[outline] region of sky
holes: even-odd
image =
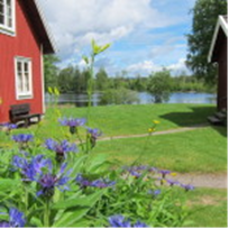
[[[97,57],[95,65],[97,70],[101,67],[105,68],[110,76],[114,76],[126,70],[128,77],[141,76],[148,76],[150,73],[160,71],[165,67],[171,70],[172,75],[175,76],[184,72],[190,75],[190,72],[185,65],[186,57],[188,50],[186,34],[191,33],[192,21],[192,17],[191,10],[194,6],[196,0],[84,0],[38,0],[41,6],[47,23],[56,45],[57,49],[57,54],[61,61],[58,65],[62,68],[72,65],[77,65],[80,69],[85,68],[85,64],[81,57],[84,55],[90,55],[90,50],[91,40],[93,39],[100,45],[111,44],[110,48]]]

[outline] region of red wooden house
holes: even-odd
[[[228,33],[228,23],[227,16],[219,16],[215,29],[210,49],[208,59],[209,62],[213,63],[217,63],[218,67],[218,75],[217,96],[217,106],[218,110],[222,110],[226,109],[227,111],[227,99],[228,91],[227,87],[228,83],[227,84],[228,78],[228,69],[227,67],[228,63],[227,52],[228,48],[227,43],[228,37],[227,39]]]
[[[44,86],[43,63],[43,54],[53,54],[55,49],[50,35],[47,29],[43,15],[39,6],[36,0],[0,0],[0,102],[0,123],[10,122],[9,111],[11,105],[24,104],[30,104],[31,113],[44,114]]]

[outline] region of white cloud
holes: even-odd
[[[155,64],[152,60],[146,60],[129,66],[125,69],[129,72],[129,75],[134,75],[139,74],[143,76],[147,76],[151,73],[153,72],[157,72],[163,70],[164,67],[169,70],[171,71],[171,75],[174,76],[178,75],[184,72],[184,73],[188,74],[190,73],[185,64],[186,59],[184,58],[182,58],[177,61],[179,62],[166,66],[163,66]]]
[[[74,54],[75,50],[80,50],[84,47],[89,44],[92,38],[96,39],[98,43],[102,43],[113,42],[122,38],[139,28],[154,28],[163,27],[174,22],[171,17],[167,17],[150,6],[151,0],[89,0],[85,1],[79,0],[40,0],[44,9],[47,18],[61,55],[62,57],[66,58],[70,55]]]

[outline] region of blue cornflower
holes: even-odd
[[[162,174],[162,178],[165,178],[166,175],[171,174],[171,171],[167,170],[158,170],[158,172]]]
[[[13,140],[19,144],[19,148],[22,149],[28,147],[28,142],[33,141],[33,135],[29,134],[17,134],[19,135],[14,135],[12,136],[12,140]]]
[[[195,187],[189,184],[188,185],[182,184],[180,184],[181,187],[185,189],[185,191],[194,190],[195,188]]]
[[[75,134],[77,131],[77,127],[82,126],[84,126],[86,122],[86,119],[84,118],[69,118],[63,117],[65,118],[61,119],[58,120],[62,126],[68,126],[69,128],[69,130],[71,134]]]
[[[99,179],[92,181],[90,181],[82,176],[81,172],[80,174],[78,174],[75,180],[76,180],[77,184],[78,184],[82,187],[80,188],[90,187],[88,186],[92,187],[103,188],[110,187],[116,184],[116,182],[114,181],[112,181],[104,179]]]
[[[52,139],[47,139],[45,142],[45,146],[46,148],[55,152],[56,152],[56,158],[58,161],[62,161],[64,157],[65,159],[66,157],[66,153],[71,152],[77,152],[78,150],[76,145],[74,144],[72,144],[66,140],[63,140],[63,141],[59,143],[55,141]]]
[[[7,135],[8,134],[10,134],[11,130],[16,129],[18,126],[15,124],[10,123],[6,123],[1,125],[6,128]]]
[[[87,127],[87,131],[90,141],[92,149],[96,144],[96,141],[98,137],[102,135],[102,132],[98,129],[96,128],[94,129]]]
[[[129,220],[125,220],[125,217],[121,215],[117,215],[109,217],[109,219],[108,220],[111,227],[123,227],[123,228],[127,227],[131,227],[131,224]]]
[[[24,214],[16,209],[17,208],[11,208],[9,212],[9,222],[5,221],[0,221],[0,227],[11,227],[13,228],[18,227],[24,227],[26,220],[25,222]]]
[[[151,190],[151,188],[148,192],[148,194],[153,195],[155,197],[159,195],[160,193],[161,195],[161,190],[159,189],[155,190]]]
[[[170,186],[179,185],[180,185],[180,182],[169,179],[166,179],[166,181]]]
[[[12,138],[15,142],[22,143],[26,143],[33,140],[33,135],[31,134],[19,134],[17,135],[13,135]]]
[[[127,228],[125,227],[129,228],[133,227],[134,228],[145,227],[149,227],[146,224],[139,221],[138,220],[135,224],[131,224],[130,220],[126,219],[121,215],[116,215],[109,217],[108,221],[109,221],[110,226],[116,228],[118,227]]]
[[[146,224],[139,221],[138,221],[132,226],[135,228],[147,228],[148,226]]]
[[[38,155],[34,157],[32,157],[31,161],[28,161],[27,159],[16,155],[16,156],[13,157],[12,164],[14,167],[18,168],[23,176],[23,180],[26,181],[37,181],[38,179],[42,174],[42,169],[47,167],[50,169],[52,168],[51,161],[48,159],[44,159],[44,155]]]
[[[65,176],[64,172],[67,165],[66,163],[65,163],[61,165],[61,167],[59,173],[55,175],[50,172],[52,171],[50,171],[46,174],[42,175],[38,181],[39,185],[40,183],[41,190],[37,192],[37,196],[44,195],[47,197],[49,197],[53,196],[55,187],[57,187],[60,191],[69,190],[69,186],[68,188],[67,183],[68,182],[70,178],[69,175],[71,171],[71,170],[68,171]]]

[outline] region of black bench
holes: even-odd
[[[41,114],[31,114],[30,111],[30,104],[26,103],[25,104],[11,105],[10,108],[10,112],[9,110],[10,115],[10,119],[12,123],[16,123],[16,122],[24,120],[25,122],[24,124],[26,128],[31,123],[30,119],[36,117],[38,118],[38,122],[39,122],[41,118]]]

